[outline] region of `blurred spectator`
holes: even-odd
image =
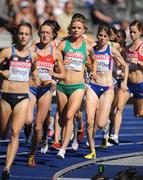
[[[45,10],[46,2],[46,0],[36,0],[35,2],[35,6],[36,14],[38,18],[41,17]]]
[[[63,11],[58,17],[57,15],[57,19],[56,17],[58,23],[60,24],[61,30],[63,33],[68,34],[68,29],[67,29],[70,23],[72,17],[74,13],[74,3],[71,1],[67,1],[65,4]]]
[[[54,9],[54,13],[56,16],[60,15],[63,11],[64,6],[67,1],[68,0],[47,0],[53,5]]]
[[[9,20],[10,23],[14,23],[16,15],[18,8],[18,6],[19,0],[6,0],[8,8],[8,12]]]
[[[0,33],[6,30],[5,25],[8,24],[8,21],[3,18],[0,17]]]
[[[0,0],[0,18],[4,20],[8,20],[8,7],[6,1],[7,0]]]
[[[30,2],[25,0],[22,0],[19,4],[19,11],[16,15],[15,21],[17,25],[18,24],[22,22],[20,21],[25,21],[31,23],[31,24],[35,29],[36,27],[36,19],[34,13],[33,6],[31,6]]]
[[[126,41],[127,45],[130,44],[131,40],[130,36],[129,23],[127,20],[123,20],[120,25],[120,28],[125,31],[126,35],[126,39],[128,39]]]
[[[87,6],[88,7],[91,9],[94,4],[94,0],[87,0],[85,1]]]
[[[55,18],[53,11],[54,9],[51,3],[47,2],[45,5],[45,7],[44,11],[42,15],[38,17],[38,25],[41,25],[44,21],[48,19],[52,20],[56,19]]]
[[[91,15],[94,26],[95,24],[104,23],[113,23],[113,22],[115,18],[115,14],[113,8],[113,6],[109,0],[96,0],[93,7],[91,11]]]

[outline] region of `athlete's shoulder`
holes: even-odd
[[[6,48],[2,50],[1,49],[0,56],[2,58],[10,58],[10,57],[12,54],[12,47],[7,47],[9,48]]]

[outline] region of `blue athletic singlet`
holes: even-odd
[[[112,69],[113,65],[110,49],[110,45],[108,45],[105,51],[99,52],[96,47],[95,45],[94,50],[94,56],[97,61],[97,70],[98,72],[105,71],[110,71],[108,70]]]
[[[12,46],[12,54],[10,60],[9,68],[10,74],[8,80],[12,81],[16,81],[27,82],[29,81],[29,77],[31,69],[32,63],[32,58],[30,53],[29,55],[25,57],[21,57],[15,54],[15,48],[16,47]]]

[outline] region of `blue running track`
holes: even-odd
[[[58,176],[62,176],[64,180],[66,178],[76,179],[80,178],[81,179],[88,179],[95,175],[98,170],[98,167],[101,161],[105,160],[113,156],[116,160],[116,157],[121,156],[125,154],[129,154],[127,156],[134,153],[139,154],[143,152],[143,119],[134,117],[132,105],[126,105],[123,115],[123,120],[120,132],[120,145],[116,146],[109,147],[105,149],[100,148],[101,141],[102,139],[102,135],[100,131],[97,132],[96,139],[97,159],[97,163],[95,163],[95,160],[88,161],[82,157],[89,152],[88,148],[86,145],[86,135],[83,141],[80,145],[77,151],[72,150],[71,146],[69,145],[66,155],[64,160],[58,159],[56,158],[57,150],[51,148],[50,143],[51,139],[49,139],[49,151],[44,155],[40,153],[40,148],[37,152],[36,157],[36,168],[29,168],[26,163],[27,163],[27,158],[29,151],[30,146],[25,144],[25,137],[23,131],[21,132],[20,141],[20,147],[12,167],[11,170],[10,180],[48,180],[57,179]],[[4,166],[5,162],[5,156],[8,140],[0,140],[0,172]],[[119,170],[123,170],[129,166],[125,166],[105,165],[105,174],[112,178]],[[143,173],[143,166],[138,166],[138,170],[140,174]],[[53,103],[52,114],[53,116],[55,113],[56,107]],[[87,166],[88,162],[91,165]],[[85,164],[83,166],[80,164]]]

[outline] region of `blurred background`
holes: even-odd
[[[108,23],[113,24],[118,28],[125,30],[128,38],[129,34],[129,23],[134,20],[138,20],[142,21],[143,13],[143,5],[142,0],[69,0],[71,1],[65,0],[0,0],[0,49],[7,47],[11,44],[11,34],[12,28],[19,24],[22,21],[26,21],[31,23],[33,27],[33,40],[37,40],[37,32],[40,25],[47,19],[54,19],[58,21],[61,27],[59,34],[59,38],[67,35],[67,28],[70,22],[71,18],[74,13],[81,13],[85,16],[87,20],[88,32],[89,33],[96,37],[96,30],[99,23],[104,22]]]

